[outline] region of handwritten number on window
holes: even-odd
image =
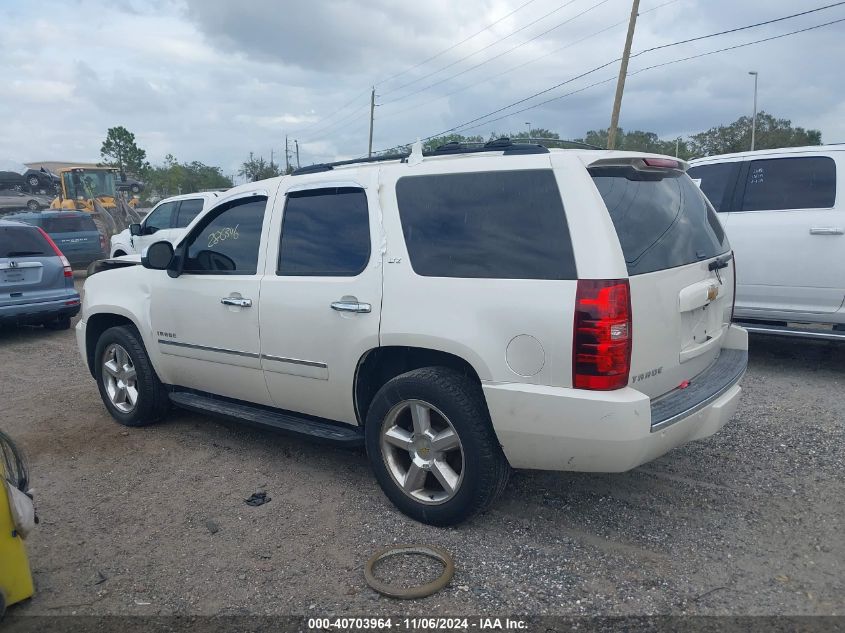
[[[213,247],[219,243],[231,239],[238,239],[239,237],[238,229],[239,225],[235,225],[234,227],[228,227],[222,228],[209,234],[208,239],[208,246],[209,248]]]

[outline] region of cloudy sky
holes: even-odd
[[[170,153],[182,160],[199,160],[233,173],[250,151],[283,160],[285,134],[299,140],[302,164],[366,154],[370,89],[375,83],[377,98],[374,150],[383,149],[450,129],[499,110],[459,130],[479,135],[544,126],[569,139],[608,125],[618,63],[573,79],[620,56],[632,0],[358,0],[312,0],[305,2],[270,0],[4,0],[0,31],[0,158],[19,160],[96,160],[108,126],[123,125],[132,131],[154,164]],[[652,130],[667,138],[694,133],[752,112],[753,84],[748,70],[760,71],[760,108],[804,126],[822,129],[824,142],[845,142],[845,84],[841,81],[845,52],[845,22],[775,40],[634,73],[648,67],[845,18],[845,3],[794,19],[633,56],[620,121],[623,128]],[[633,53],[661,45],[761,22],[835,3],[829,0],[642,0]],[[530,100],[525,98],[559,84],[564,84]]]

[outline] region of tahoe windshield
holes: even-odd
[[[715,212],[700,190],[685,173],[678,172],[658,180],[630,180],[621,175],[605,175],[599,171],[593,173],[593,180],[607,207],[617,232],[630,276],[681,266],[714,257],[730,250],[728,240]]]

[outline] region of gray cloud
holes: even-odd
[[[120,124],[133,131],[154,162],[171,152],[181,159],[218,164],[231,174],[250,151],[280,157],[286,135],[299,140],[303,162],[352,157],[366,152],[370,85],[377,84],[376,149],[414,140],[471,120],[619,56],[625,31],[624,23],[590,38],[593,33],[627,19],[629,0],[612,0],[532,41],[528,40],[594,5],[597,0],[578,0],[511,37],[506,35],[564,4],[564,0],[537,0],[482,34],[408,73],[401,72],[472,34],[522,4],[522,0],[482,0],[413,2],[316,0],[306,3],[216,0],[77,0],[73,2],[8,0],[7,16],[0,26],[0,155],[12,159],[96,159],[107,127]],[[760,71],[760,107],[805,127],[820,127],[826,141],[845,141],[845,109],[839,64],[845,57],[844,23],[825,29],[629,76],[621,120],[623,128],[652,130],[668,137],[700,131],[751,112],[750,69]],[[682,0],[647,13],[665,0],[643,0],[634,50],[788,14],[805,8],[789,0]],[[519,114],[504,110],[505,118],[468,131],[482,134],[524,129],[526,120],[571,138],[607,125],[614,86],[613,81]],[[801,19],[643,55],[632,60],[630,71],[845,16],[841,7]],[[522,108],[616,75],[613,66],[525,103]],[[84,46],[67,47],[67,30],[91,34]]]

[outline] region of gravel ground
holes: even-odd
[[[494,509],[455,529],[432,528],[408,520],[390,505],[372,478],[363,452],[327,448],[298,439],[176,411],[166,424],[128,430],[111,421],[77,352],[73,333],[22,328],[0,330],[0,425],[29,455],[41,524],[28,542],[37,590],[35,598],[13,609],[14,614],[350,614],[365,615],[502,613],[616,615],[649,614],[842,614],[845,610],[845,569],[843,411],[845,407],[845,346],[753,337],[750,366],[736,418],[714,438],[690,444],[632,472],[611,475],[518,472]],[[363,564],[377,548],[395,542],[417,542],[443,546],[455,555],[457,571],[449,588],[425,600],[398,603],[374,593],[363,583]],[[378,576],[407,584],[438,575],[438,563],[429,560],[416,567],[389,560],[379,564]],[[256,491],[266,491],[272,501],[254,508],[243,501]]]

